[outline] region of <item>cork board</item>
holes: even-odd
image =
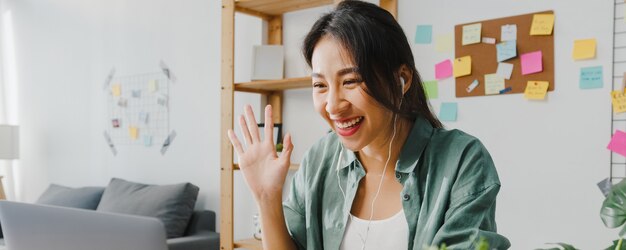
[[[472,62],[471,74],[456,78],[456,97],[485,96],[485,82],[484,75],[495,73],[498,65],[496,45],[500,40],[501,26],[509,24],[517,24],[517,57],[503,61],[514,65],[512,74],[510,80],[505,80],[505,88],[512,87],[511,91],[504,93],[505,94],[523,93],[526,87],[528,81],[549,81],[549,86],[548,91],[553,91],[555,86],[554,81],[554,38],[555,28],[553,28],[552,35],[534,36],[530,36],[530,30],[534,14],[554,14],[553,10],[534,13],[456,25],[455,28],[455,58],[459,58],[465,56],[471,56]],[[482,37],[496,38],[496,44],[480,43],[462,46],[462,27],[466,24],[482,23],[482,28],[481,33]],[[521,70],[520,56],[525,53],[537,51],[542,50],[542,57],[543,71],[538,73],[522,75]],[[481,84],[472,91],[468,93],[466,89],[475,79]]]

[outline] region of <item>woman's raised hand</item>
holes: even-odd
[[[247,184],[251,190],[257,202],[261,202],[265,199],[282,199],[282,191],[286,176],[289,168],[291,155],[293,147],[290,134],[286,134],[283,140],[283,152],[279,157],[276,152],[276,146],[273,141],[273,133],[272,108],[268,104],[265,109],[265,117],[264,138],[260,138],[259,131],[251,105],[246,105],[245,110],[245,118],[243,114],[239,120],[241,131],[245,140],[245,145],[242,144],[231,129],[228,130],[228,136],[234,148],[238,155],[238,163]]]

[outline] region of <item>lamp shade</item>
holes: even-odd
[[[19,127],[10,125],[0,125],[0,159],[19,159]]]

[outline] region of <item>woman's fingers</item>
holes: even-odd
[[[243,115],[241,115],[239,121],[240,128],[243,135],[244,136],[246,145],[251,145],[252,143],[252,139],[247,125],[246,120]]]
[[[230,129],[229,129],[227,134],[236,152],[240,155],[244,154],[243,153],[243,148],[241,144],[238,139],[234,133],[235,132]]]
[[[284,137],[283,142],[283,146],[284,144],[283,150],[280,156],[280,160],[283,161],[284,164],[289,165],[290,161],[291,154],[293,150],[293,145],[292,143],[291,136],[288,132]]]
[[[246,105],[245,110],[246,118],[248,122],[247,126],[250,133],[252,139],[252,143],[255,143],[260,141],[258,125],[253,112],[252,109],[251,105]]]
[[[274,145],[273,137],[273,126],[272,113],[272,109],[271,105],[267,105],[265,109],[265,124],[264,128],[265,132],[265,140],[271,142],[272,145]]]

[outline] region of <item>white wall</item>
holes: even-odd
[[[105,185],[111,177],[120,177],[135,181],[161,184],[189,181],[201,187],[200,206],[219,212],[219,160],[220,2],[216,0],[156,1],[4,0],[1,13],[11,12],[15,32],[16,78],[19,85],[19,123],[22,127],[22,154],[16,174],[20,179],[18,190],[19,200],[34,201],[50,182],[73,186]],[[616,231],[605,229],[597,215],[603,198],[594,184],[608,176],[609,153],[604,149],[609,139],[610,121],[610,78],[612,2],[608,1],[546,1],[534,0],[416,1],[400,0],[399,21],[412,41],[416,24],[433,24],[434,34],[451,33],[455,24],[551,9],[556,13],[555,38],[555,64],[556,91],[549,94],[546,102],[527,102],[519,95],[456,99],[453,93],[453,79],[440,82],[440,97],[432,102],[436,111],[443,100],[459,102],[459,120],[446,126],[464,130],[480,138],[489,149],[496,163],[503,185],[499,198],[497,218],[500,232],[510,238],[514,249],[535,249],[547,242],[569,242],[583,249],[600,249],[617,236]],[[119,147],[119,156],[112,156],[102,136],[106,115],[105,96],[102,90],[102,82],[112,67],[121,75],[156,71],[160,59],[169,64],[179,81],[171,87],[170,127],[178,132],[178,136],[164,157],[157,150],[138,147]],[[304,151],[328,129],[313,111],[308,90],[288,91],[284,105],[288,115],[284,116],[285,132],[293,132],[295,147],[293,161],[298,163]],[[327,7],[287,14],[285,18],[286,75],[291,77],[308,75],[308,70],[300,55],[299,44],[312,23]],[[261,21],[237,14],[236,81],[247,81],[249,77],[251,45],[262,43]],[[252,233],[252,215],[256,210],[240,174],[235,174],[235,237],[248,238]],[[453,58],[453,53],[436,53],[433,45],[413,45],[419,71],[426,80],[434,78],[433,65],[441,60]],[[579,67],[598,65],[604,66],[605,88],[582,91],[577,87]],[[574,63],[570,58],[573,40],[588,37],[598,38],[598,59]],[[236,94],[235,115],[239,114],[244,104],[251,103],[258,109],[260,103],[258,95]]]

